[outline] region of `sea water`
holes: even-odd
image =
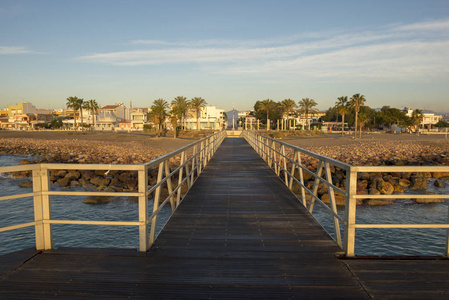
[[[445,249],[446,229],[356,229],[355,254],[360,255],[442,255]],[[53,224],[53,235],[54,247],[90,247],[129,248],[138,249],[138,226],[110,226]],[[357,206],[357,223],[379,224],[410,223],[448,224],[448,203],[418,204],[411,200],[403,200],[389,206]],[[138,204],[123,199],[106,204],[96,205],[89,205],[82,202],[87,196],[51,196],[52,218],[63,220],[129,221],[138,221]],[[33,198],[29,198],[0,201],[0,227],[34,221]],[[0,255],[22,249],[35,247],[34,226],[0,233]],[[26,179],[15,179],[9,175],[0,174],[0,191],[2,196],[15,194],[32,192],[32,188],[21,188],[17,185]],[[316,203],[313,214],[332,237],[334,232],[332,219],[325,209]],[[24,156],[0,155],[0,166],[18,165],[21,160],[29,158]],[[158,218],[157,230],[159,232],[170,216],[170,208],[165,206]],[[449,181],[444,181],[446,188],[435,188],[432,181],[429,185],[429,191],[444,194],[449,194]],[[70,187],[71,191],[82,191],[82,187]],[[344,208],[339,207],[339,215],[344,216]],[[152,211],[153,202],[149,200],[149,211]],[[51,187],[56,190],[61,189],[56,186]],[[341,229],[343,237],[343,223]]]
[[[137,226],[113,226],[91,225],[52,224],[54,248],[63,247],[126,248],[139,249],[139,232]],[[138,203],[128,201],[125,197],[106,204],[90,205],[82,202],[87,196],[51,196],[51,209],[52,219],[61,220],[117,221],[138,221]],[[33,197],[0,201],[0,228],[34,221]],[[34,226],[18,229],[0,233],[0,255],[27,248],[35,248],[35,239]],[[2,196],[32,192],[32,188],[22,188],[17,185],[22,181],[29,180],[29,178],[15,179],[9,174],[0,174],[0,192]],[[24,156],[0,155],[0,166],[7,166],[18,165],[21,160],[31,158]],[[170,216],[171,209],[165,205],[158,216],[157,232],[159,232]],[[70,187],[68,191],[86,191],[81,187]],[[51,190],[64,190],[52,184]],[[153,201],[149,200],[149,211],[152,211]]]
[[[446,238],[446,229],[404,229],[360,228],[355,230],[355,255],[377,255],[440,256],[444,254]],[[441,203],[419,204],[412,200],[407,199],[405,200],[395,200],[395,204],[384,206],[376,206],[362,205],[356,207],[356,224],[448,224],[448,202]],[[332,216],[320,204],[316,204],[314,210],[313,215],[331,236],[335,237]],[[442,180],[446,186],[442,188],[435,188],[433,183],[436,179],[430,179],[427,191],[439,194],[449,194],[449,180]],[[338,207],[338,212],[340,216],[344,217],[344,207]],[[344,225],[340,222],[342,240],[344,235],[343,230]]]

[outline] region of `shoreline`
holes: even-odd
[[[29,155],[43,157],[47,162],[56,163],[84,163],[107,164],[142,164],[194,142],[197,138],[182,138],[162,137],[158,138],[143,134],[136,134],[104,132],[5,132],[0,131],[0,154],[17,155]]]
[[[29,155],[42,157],[42,159],[22,161],[22,164],[39,162],[58,163],[136,164],[142,164],[193,142],[194,138],[156,138],[141,134],[93,133],[65,133],[61,134],[43,133],[34,136],[30,133],[4,134],[0,133],[0,154],[17,155]],[[370,166],[385,165],[409,166],[432,165],[449,166],[449,139],[436,138],[432,136],[419,136],[395,134],[372,134],[360,139],[344,136],[327,136],[296,138],[284,138],[282,141],[349,164]],[[432,178],[442,187],[448,184],[440,180],[449,178],[449,173],[431,173],[427,174],[402,172],[394,174],[387,173],[377,174],[359,173],[357,193],[369,195],[388,194],[403,194],[409,189],[425,190]],[[110,177],[90,172],[51,172],[52,183],[67,188],[72,185],[81,185],[87,188],[109,191],[133,190],[137,187],[134,175],[127,172],[111,172]],[[335,186],[344,188],[346,181],[344,173],[337,176],[338,170],[333,170],[333,179]],[[326,184],[320,183],[317,195],[325,202],[330,202]],[[317,163],[314,158],[303,156],[303,165],[311,170],[316,168]],[[390,205],[395,201],[368,199],[362,204],[375,205]],[[304,180],[309,189],[313,183],[312,175]],[[338,205],[345,204],[342,195],[336,195]],[[429,199],[424,203],[444,202],[444,199]],[[300,192],[299,185],[295,185],[292,191],[299,196]],[[156,174],[150,174],[149,184],[154,183]],[[298,172],[294,176],[300,176]]]

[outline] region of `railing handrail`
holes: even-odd
[[[53,163],[43,163],[4,167],[0,167],[0,173],[31,171],[33,178],[33,192],[4,196],[0,197],[0,201],[29,197],[33,197],[35,221],[26,223],[17,224],[0,228],[1,232],[27,227],[35,226],[36,238],[36,249],[53,249],[51,224],[58,224],[139,226],[139,251],[147,251],[157,237],[155,229],[158,214],[165,205],[170,202],[173,214],[181,201],[182,185],[187,182],[187,192],[196,180],[226,136],[226,131],[219,131],[183,147],[143,164],[136,165],[128,164],[75,164]],[[138,197],[139,215],[139,221],[134,221],[68,220],[51,219],[51,204],[50,197],[55,195],[78,196],[131,196]],[[51,191],[49,183],[49,170],[96,170],[119,171],[138,171],[137,192],[95,192],[85,191],[81,192],[69,191]],[[157,183],[149,188],[148,184],[148,170],[159,166]],[[148,216],[148,196],[154,191],[154,202],[152,214]],[[181,155],[179,165],[171,171],[169,159]],[[161,189],[165,184],[170,194],[159,203]],[[173,180],[178,172],[177,184]],[[150,233],[147,226],[152,224]]]
[[[327,157],[323,155],[318,154],[300,147],[292,145],[287,143],[268,136],[262,135],[258,133],[254,132],[258,135],[262,136],[268,140],[273,141],[280,144],[296,150],[300,151],[305,154],[318,159],[321,160],[328,162],[336,166],[345,170],[349,170],[352,166],[346,163]],[[244,132],[248,132],[250,131],[246,131]]]
[[[313,209],[313,204],[316,200],[323,205],[330,213],[333,218],[334,226],[335,241],[344,251],[347,256],[354,256],[355,232],[355,228],[441,228],[448,229],[446,240],[446,245],[445,256],[449,256],[449,224],[403,224],[398,223],[392,224],[368,224],[356,223],[356,199],[420,199],[424,198],[429,199],[449,199],[449,195],[441,194],[434,195],[424,194],[402,194],[398,195],[392,194],[371,195],[357,194],[357,173],[364,172],[370,172],[374,173],[383,172],[408,172],[412,173],[427,172],[449,172],[449,166],[354,166],[311,152],[307,150],[252,131],[245,130],[244,136],[249,143],[256,151],[280,177],[280,169],[284,172],[286,184],[292,190],[292,181],[300,185],[301,191],[302,204],[312,213]],[[346,171],[346,180],[345,191],[336,187],[331,181],[329,168],[327,163]],[[296,151],[303,154],[316,158],[319,162],[316,173],[313,172],[302,166],[300,159],[296,158]],[[324,182],[328,187],[330,202],[330,207],[325,204],[317,195],[318,182]],[[340,216],[336,210],[335,195],[335,190],[340,192],[345,198],[345,210],[344,217]],[[315,179],[312,191],[306,187],[302,179],[304,170],[310,173]],[[339,225],[339,221],[343,222],[345,230],[344,243],[341,241]],[[288,147],[294,150],[294,158],[288,157],[283,148]],[[304,199],[306,191],[310,196],[311,200],[308,208]],[[292,165],[292,172],[288,171],[286,163],[287,159]],[[297,168],[299,172],[300,180],[294,177]],[[327,173],[325,179],[321,174],[324,168]],[[448,212],[448,223],[449,221],[449,210]]]

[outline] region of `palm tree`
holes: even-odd
[[[358,115],[359,112],[361,107],[365,105],[365,103],[366,99],[365,99],[364,95],[361,95],[358,93],[352,96],[349,103],[349,106],[355,110],[355,133],[354,138],[356,138],[357,129]]]
[[[271,99],[266,99],[264,100],[259,102],[259,109],[263,111],[266,111],[267,119],[267,130],[270,130],[270,121],[269,117],[270,111],[274,110],[276,107],[277,103]]]
[[[76,118],[76,112],[79,108],[80,103],[84,100],[79,98],[75,96],[73,97],[69,97],[65,100],[67,100],[66,105],[68,109],[72,109],[73,110],[74,124],[75,130],[77,129]]]
[[[297,106],[294,100],[293,100],[289,98],[288,99],[284,99],[281,103],[281,106],[283,111],[287,116],[288,129],[290,129],[290,125],[289,118],[291,112],[295,110],[296,110]]]
[[[172,105],[172,108],[170,112],[170,121],[174,131],[174,138],[177,138],[177,129],[179,121],[180,119],[182,122],[182,114],[181,110],[178,106],[174,105]]]
[[[195,97],[191,99],[190,104],[191,108],[196,112],[197,126],[197,130],[200,130],[200,114],[202,110],[202,108],[206,106],[207,105],[206,100],[200,97]]]
[[[369,118],[367,114],[362,112],[363,113],[360,113],[358,122],[359,122],[360,127],[359,138],[363,137],[362,136],[362,129],[369,120]]]
[[[93,128],[94,131],[95,129],[95,118],[99,111],[99,106],[95,99],[93,99],[86,101],[84,104],[84,108],[90,111],[92,116]]]
[[[416,126],[418,126],[418,131],[417,129],[418,136],[419,134],[419,126],[422,122],[424,116],[422,110],[418,109],[416,109],[412,112],[411,119],[412,123],[416,131]]]
[[[186,128],[185,124],[186,120],[186,117],[189,109],[189,105],[190,101],[185,97],[181,96],[176,96],[178,97],[175,97],[171,104],[172,104],[172,106],[176,108],[176,112],[177,110],[180,115],[182,120],[183,127],[184,125],[184,131]]]
[[[82,131],[83,129],[83,112],[84,100],[82,99],[78,99],[77,104],[77,106],[80,111],[81,127]]]
[[[300,112],[301,114],[305,114],[306,118],[306,121],[308,125],[308,130],[310,130],[309,114],[313,114],[312,115],[318,111],[319,110],[313,107],[317,106],[317,104],[314,99],[304,98],[300,101],[299,102]]]
[[[344,122],[345,114],[347,114],[349,109],[348,104],[349,106],[348,97],[346,96],[342,96],[337,98],[338,100],[336,103],[336,107],[338,112],[342,117],[342,136],[344,136]]]
[[[165,111],[169,108],[169,104],[163,99],[159,98],[159,99],[153,101],[153,105],[151,106],[151,110],[155,119],[155,121],[158,125],[158,138],[161,134],[162,130],[162,126],[167,116],[167,111]]]

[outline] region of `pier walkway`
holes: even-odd
[[[449,290],[449,265],[447,260],[376,260],[338,259],[336,254],[340,249],[277,176],[242,138],[227,138],[196,182],[163,230],[149,252],[143,253],[132,250],[63,248],[47,251],[25,250],[0,257],[0,299],[46,299],[59,297],[65,299],[89,299],[93,298],[116,299],[129,298],[152,299],[322,299],[448,298]]]

